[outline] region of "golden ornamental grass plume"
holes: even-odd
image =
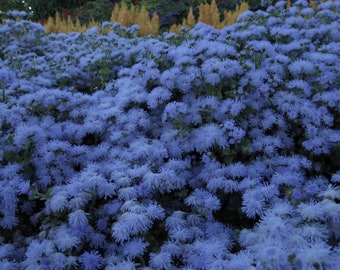
[[[318,8],[315,2],[313,1],[315,0],[310,0],[310,2],[309,2],[311,7],[312,7],[315,12],[316,10],[317,12]]]
[[[292,1],[288,0],[286,6],[287,9],[291,7],[291,2]]]
[[[119,23],[124,26],[128,27],[134,24],[139,24],[140,28],[138,35],[142,36],[150,34],[156,36],[158,35],[159,29],[159,17],[155,12],[151,19],[147,10],[145,6],[142,6],[140,10],[137,10],[133,4],[131,4],[130,10],[127,5],[124,1],[121,5],[117,4],[115,5],[111,15],[110,21]]]
[[[155,12],[154,12],[150,22],[150,34],[156,36],[158,36],[159,32],[160,19],[157,13]]]
[[[223,26],[231,25],[237,22],[238,17],[244,12],[249,10],[249,6],[247,2],[242,1],[240,5],[237,7],[235,11],[224,11],[224,19],[221,25],[222,26],[221,28],[225,27]]]
[[[183,25],[178,24],[174,24],[172,25],[171,25],[169,29],[169,33],[175,33],[179,34],[183,26]]]
[[[64,20],[61,16],[59,12],[57,12],[55,18],[49,17],[46,24],[45,23],[46,34],[55,33],[59,33],[80,32],[85,32],[87,29],[87,27],[82,25],[81,24],[78,18],[76,18],[76,22],[74,24],[73,22],[70,15],[68,15],[66,20]]]
[[[190,7],[188,16],[186,20],[183,20],[183,25],[189,29],[192,29],[194,26],[196,22],[195,19],[193,12],[193,11],[192,7]]]
[[[123,26],[128,27],[132,24],[132,19],[133,19],[129,11],[128,7],[125,2],[123,2],[120,8],[118,15],[117,22],[121,23]]]
[[[145,6],[144,6],[139,10],[132,4],[129,9],[127,5],[124,1],[121,5],[117,4],[114,7],[111,14],[110,21],[119,23],[123,26],[128,27],[134,24],[138,24],[140,28],[138,35],[142,36],[145,35],[152,35],[157,36],[159,32],[159,17],[155,12],[150,19],[149,14]],[[46,30],[46,34],[53,33],[83,32],[92,27],[96,27],[100,28],[100,24],[92,19],[87,26],[81,24],[77,17],[74,25],[70,16],[65,20],[61,16],[57,11],[55,18],[49,17],[45,26]]]
[[[242,1],[235,11],[223,11],[223,20],[220,20],[220,14],[215,0],[211,0],[211,4],[204,3],[199,5],[199,13],[198,20],[196,21],[194,16],[192,6],[189,10],[187,18],[183,19],[182,24],[175,24],[170,27],[169,32],[179,33],[182,28],[192,29],[196,23],[201,22],[211,25],[218,29],[236,23],[239,15],[250,9],[246,1]],[[129,7],[124,1],[120,4],[115,4],[111,14],[110,21],[115,23],[119,23],[124,26],[128,27],[134,24],[138,24],[140,28],[138,34],[139,36],[152,35],[157,36],[159,33],[160,19],[156,12],[150,19],[149,13],[144,5],[140,9],[131,4]],[[88,29],[95,26],[100,29],[100,24],[92,19],[87,26],[81,24],[78,18],[73,22],[69,15],[65,21],[57,11],[55,18],[49,17],[45,26],[46,30],[46,34],[64,32],[62,33],[75,32],[84,32]],[[310,5],[316,13],[318,11],[318,7],[314,0],[310,0]],[[291,1],[287,0],[287,8],[291,7]],[[324,2],[328,0],[320,0]]]
[[[159,24],[160,18],[155,12],[151,19],[145,5],[138,9],[132,4],[128,7],[124,1],[120,4],[116,3],[112,11],[110,21],[119,23],[124,26],[128,27],[134,24],[138,24],[140,28],[138,36],[150,35],[158,36],[159,32]],[[211,0],[211,4],[204,3],[199,5],[199,14],[198,21],[211,25],[218,29],[236,23],[239,15],[250,9],[246,1],[242,1],[235,11],[224,11],[222,22],[220,19],[220,14],[215,0]],[[54,17],[49,17],[46,24],[45,23],[46,34],[54,33],[83,32],[93,27],[98,27],[100,33],[107,33],[108,29],[102,32],[100,23],[93,20],[92,18],[87,26],[81,24],[80,20],[76,16],[75,24],[69,15],[65,21],[58,11]],[[169,32],[179,33],[182,28],[192,29],[197,22],[195,19],[192,8],[190,7],[188,15],[186,19],[183,19],[182,24],[175,24],[170,27]],[[318,6],[314,0],[310,0],[309,4],[315,12],[318,12]],[[287,0],[286,8],[291,8],[291,1]],[[314,15],[306,15],[306,20]],[[320,0],[324,2],[328,0]],[[339,0],[331,0],[334,2]]]
[[[51,17],[48,17],[47,23],[44,26],[46,30],[46,34],[55,33],[56,33],[56,28],[55,23],[53,17],[49,16]]]
[[[200,4],[199,9],[199,13],[198,22],[202,22],[213,26],[218,29],[221,29],[226,26],[236,23],[239,15],[248,10],[249,10],[249,6],[246,2],[242,1],[235,11],[224,11],[223,16],[224,18],[221,22],[220,18],[220,14],[215,0],[213,0],[211,4],[203,3],[205,4]],[[189,13],[187,19],[184,19],[181,25],[177,25],[175,24],[171,26],[169,32],[179,33],[182,27],[188,28],[190,31],[196,23],[193,12],[191,7]]]
[[[217,5],[215,0],[212,0],[211,4],[210,5],[206,3],[204,4],[200,4],[199,9],[199,13],[198,22],[200,22],[208,24],[213,26],[218,29],[221,28],[220,15]]]
[[[184,27],[190,30],[191,29],[195,26],[196,22],[193,12],[192,6],[191,8],[190,6],[189,12],[186,20],[185,18],[184,18],[181,25],[179,24],[175,24],[171,25],[171,26],[169,30],[170,33],[180,33],[180,32],[183,26]]]
[[[113,22],[118,21],[119,17],[120,7],[118,4],[115,4],[113,9],[111,13],[110,21]]]
[[[152,26],[151,27],[151,22],[148,11],[147,10],[145,6],[142,6],[141,10],[137,13],[133,22],[133,23],[139,25],[140,27],[140,31],[139,29],[138,35],[142,36],[150,34]]]

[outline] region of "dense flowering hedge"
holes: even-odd
[[[289,10],[284,9],[285,2],[280,2],[266,11],[247,12],[240,17],[238,23],[220,30],[199,23],[190,32],[183,30],[181,35],[165,34],[157,38],[136,36],[136,27],[126,28],[106,23],[116,31],[99,36],[95,28],[84,33],[54,34],[46,36],[41,25],[25,21],[9,21],[0,28],[0,83],[1,88],[0,117],[0,269],[121,269],[336,269],[340,264],[340,65],[340,2],[322,2],[317,13],[303,1],[297,1]]]

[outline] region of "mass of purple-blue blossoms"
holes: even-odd
[[[43,26],[24,20],[17,22],[9,20],[0,29],[0,267],[5,270],[120,269],[217,269],[239,270],[314,269],[337,270],[340,264],[340,5],[337,0],[320,3],[316,12],[306,2],[299,0],[289,9],[284,9],[284,0],[266,10],[241,14],[237,23],[219,30],[199,22],[191,31],[182,30],[181,36],[165,33],[158,37],[136,37],[136,27],[126,28],[107,22],[104,26],[115,30],[101,35],[96,27],[84,33],[54,34],[46,35]]]

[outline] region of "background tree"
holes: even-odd
[[[10,0],[0,0],[0,20],[3,21],[7,16],[7,12],[11,10],[25,11],[27,12],[29,11],[29,7],[28,3],[24,1]]]

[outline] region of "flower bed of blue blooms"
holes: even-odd
[[[219,30],[199,22],[192,31],[183,30],[180,35],[165,33],[158,37],[136,37],[137,27],[125,28],[107,22],[103,26],[115,30],[101,36],[95,27],[85,33],[53,34],[46,36],[41,25],[23,20],[19,22],[9,21],[0,26],[0,85],[1,89],[0,118],[0,269],[48,270],[53,269],[120,269],[227,269],[231,270],[266,269],[339,269],[340,253],[340,1],[320,3],[317,13],[304,1],[299,0],[287,11],[284,0],[265,11],[247,12],[240,16],[238,23]]]

